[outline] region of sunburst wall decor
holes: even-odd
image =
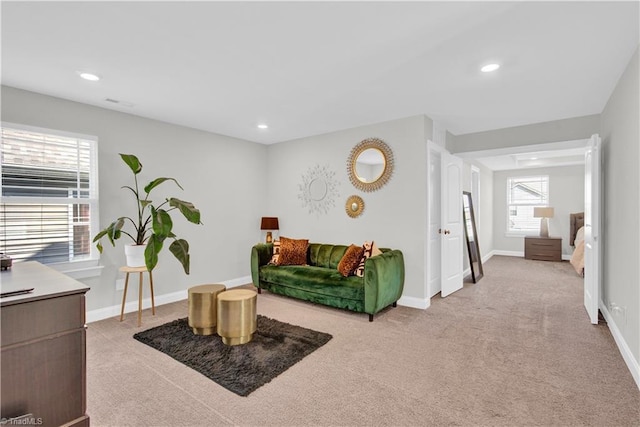
[[[335,177],[335,172],[331,170],[326,166],[315,165],[302,175],[302,181],[299,185],[299,193],[298,197],[302,202],[302,206],[308,208],[309,213],[318,215],[328,213],[329,209],[335,206],[335,201],[339,196],[337,188],[339,184]]]

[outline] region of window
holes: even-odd
[[[73,135],[56,131],[2,123],[1,160],[0,167],[2,183],[0,210],[0,251],[9,255],[16,261],[34,260],[45,264],[72,262],[98,259],[98,254],[90,239],[98,225],[97,167],[97,137]]]
[[[531,177],[516,177],[507,179],[507,215],[508,219],[507,232],[521,233],[526,234],[530,232],[537,232],[540,228],[540,218],[533,218],[534,207],[548,206],[549,202],[549,176],[533,176]]]

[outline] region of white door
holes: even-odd
[[[429,182],[428,191],[428,258],[427,266],[428,288],[428,298],[432,297],[441,291],[441,235],[437,232],[442,229],[441,220],[441,151],[430,145],[428,147],[428,178]]]
[[[585,156],[585,216],[584,227],[585,247],[584,260],[585,264],[584,279],[584,304],[592,324],[598,324],[598,311],[600,283],[600,267],[601,263],[600,248],[600,211],[601,151],[601,141],[599,136],[596,134],[591,137]]]
[[[463,284],[463,271],[462,267],[463,255],[463,248],[462,195],[462,171],[463,163],[461,159],[446,152],[442,152],[441,175],[442,190],[441,197],[441,217],[442,225],[440,229],[441,245],[441,296],[445,297],[462,288]]]

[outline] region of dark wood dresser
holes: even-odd
[[[535,260],[556,261],[562,261],[562,239],[558,237],[525,237],[525,259]]]
[[[90,289],[85,285],[37,262],[15,263],[10,270],[0,273],[2,292],[26,288],[35,288],[32,293],[0,299],[1,335],[1,392],[0,417],[4,420],[16,418],[15,425],[66,426],[89,426],[89,417],[86,413],[86,352],[85,293]]]

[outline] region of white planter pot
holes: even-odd
[[[128,267],[141,267],[145,266],[145,260],[144,253],[147,245],[135,245],[129,244],[131,245],[125,245],[125,249],[126,263]]]

